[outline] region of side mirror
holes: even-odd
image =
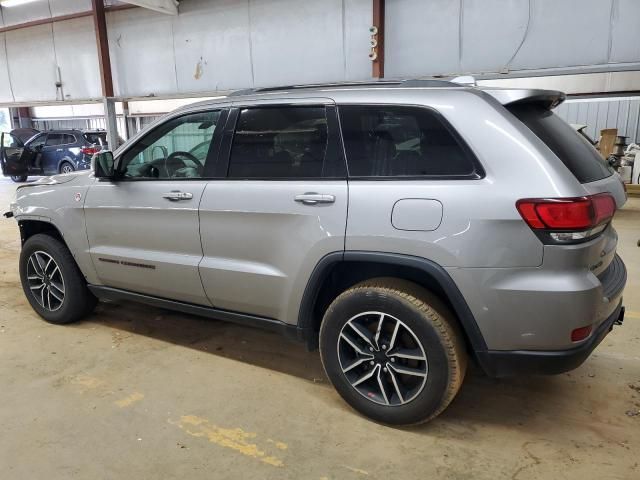
[[[106,150],[94,154],[91,163],[92,169],[96,178],[113,178],[115,174],[113,152]]]

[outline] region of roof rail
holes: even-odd
[[[444,80],[414,79],[406,80],[385,80],[371,81],[349,82],[342,82],[311,84],[306,84],[270,87],[264,87],[249,89],[244,89],[232,92],[227,96],[231,97],[266,93],[293,90],[327,88],[354,87],[425,87],[459,87],[460,85]]]

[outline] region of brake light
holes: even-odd
[[[535,231],[548,234],[551,239],[558,242],[571,242],[587,239],[604,230],[615,213],[616,205],[614,198],[607,193],[574,198],[563,198],[523,199],[516,202],[516,207],[524,220]]]
[[[84,146],[86,147],[82,147],[81,152],[86,155],[90,155],[91,156],[99,151],[99,148],[91,146]]]

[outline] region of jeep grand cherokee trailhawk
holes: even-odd
[[[134,300],[187,313],[273,329],[319,348],[325,371],[340,395],[360,413],[386,424],[411,424],[435,418],[453,400],[464,378],[468,358],[493,377],[523,373],[559,373],[579,366],[623,315],[622,294],[626,279],[625,265],[616,254],[617,236],[610,220],[627,198],[618,176],[602,161],[591,145],[552,112],[565,96],[556,91],[476,88],[443,81],[406,81],[254,89],[182,108],[164,117],[114,152],[96,153],[92,172],[58,175],[21,187],[8,215],[18,220],[23,244],[19,267],[24,291],[33,308],[49,323],[69,323],[91,313],[98,298]]]

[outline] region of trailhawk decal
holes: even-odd
[[[128,261],[111,259],[99,257],[98,260],[102,262],[109,263],[117,264],[127,266],[150,269],[156,269],[156,266],[154,265],[145,264],[132,262]]]

